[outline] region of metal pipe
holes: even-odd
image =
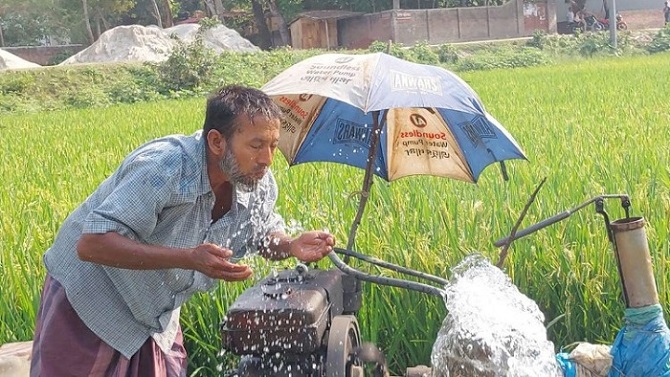
[[[658,304],[659,301],[651,262],[651,258],[644,226],[646,221],[641,216],[616,220],[610,224],[613,233],[615,250],[627,308],[636,308]]]
[[[335,266],[347,274],[354,276],[359,279],[364,281],[368,281],[382,285],[392,286],[407,289],[438,296],[444,299],[446,296],[445,290],[437,288],[436,287],[421,283],[399,279],[372,275],[357,270],[347,265],[337,256],[335,252],[330,252],[328,256]]]
[[[412,276],[437,283],[443,286],[447,285],[450,282],[446,279],[442,278],[426,273],[414,270],[397,265],[372,257],[346,249],[334,248],[335,252],[346,256],[350,256],[378,266],[392,270],[403,274]]]
[[[496,247],[500,247],[514,240],[521,238],[553,224],[566,218],[590,204],[598,200],[609,198],[620,198],[625,203],[629,203],[629,197],[625,194],[607,194],[594,197],[569,210],[563,212],[541,221],[517,232],[511,241],[509,236],[493,242]]]

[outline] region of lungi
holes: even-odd
[[[91,376],[110,377],[186,377],[187,355],[183,343],[183,336],[180,328],[169,355],[164,354],[150,336],[138,352],[128,359],[107,344],[96,335],[84,324],[70,304],[60,283],[47,274],[37,316],[31,363],[31,377],[87,377]]]

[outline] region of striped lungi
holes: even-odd
[[[31,377],[93,376],[108,377],[186,377],[187,354],[183,344],[183,337],[180,329],[169,355],[164,354],[151,337],[144,344],[129,360],[95,335],[81,320],[70,304],[60,283],[47,274],[37,317],[31,364]]]

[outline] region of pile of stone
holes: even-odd
[[[136,62],[160,62],[167,59],[179,40],[187,43],[192,42],[201,26],[197,24],[184,24],[164,29],[153,26],[132,25],[115,27],[101,34],[100,38],[90,46],[62,62],[61,65],[83,63]],[[238,32],[221,25],[205,30],[203,34],[204,45],[218,53],[225,51],[254,52],[261,50],[242,36]]]
[[[4,50],[0,49],[0,70],[1,70],[32,68],[42,67],[35,63],[30,62],[19,57]]]

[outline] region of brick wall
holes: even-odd
[[[71,56],[84,49],[87,46],[79,45],[65,45],[61,46],[43,46],[35,47],[31,46],[27,47],[7,47],[2,49],[25,60],[41,65],[49,65],[53,59],[61,54]]]

